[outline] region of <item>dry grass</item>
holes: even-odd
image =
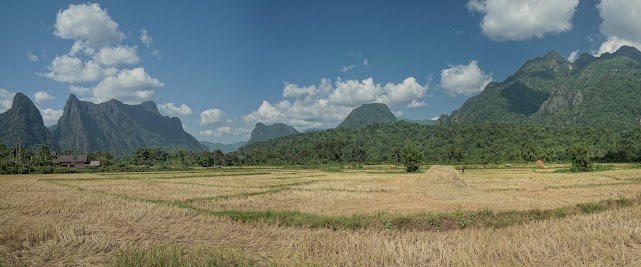
[[[462,176],[446,167],[430,174],[369,174],[364,171],[325,173],[271,169],[235,170],[231,172],[212,172],[109,175],[89,174],[0,176],[0,266],[84,266],[107,265],[131,262],[151,266],[158,257],[177,257],[195,266],[222,250],[235,251],[230,264],[245,262],[266,265],[380,266],[385,265],[420,266],[641,266],[641,208],[637,205],[591,214],[544,220],[499,229],[481,228],[436,232],[368,229],[350,230],[313,229],[302,227],[284,227],[260,222],[244,223],[212,215],[207,210],[296,210],[322,214],[365,214],[383,211],[413,213],[426,211],[471,210],[487,207],[497,210],[559,207],[623,196],[636,197],[641,191],[639,184],[640,170],[611,171],[585,174],[541,173],[530,170],[468,170]],[[222,257],[222,263],[227,265],[229,259]]]

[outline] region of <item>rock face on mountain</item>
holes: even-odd
[[[351,111],[344,121],[337,127],[340,128],[361,129],[373,124],[379,124],[392,123],[396,121],[396,117],[394,115],[389,109],[387,105],[380,103],[373,103],[369,104],[365,104]]]
[[[501,83],[490,83],[482,93],[467,100],[459,110],[455,110],[452,114],[440,116],[439,123],[443,124],[454,123],[485,123],[489,122],[510,123],[532,123],[556,127],[579,126],[589,126],[628,129],[640,126],[641,112],[641,53],[635,48],[624,46],[614,53],[606,53],[598,57],[583,53],[574,63],[568,61],[556,52],[550,52],[543,57],[528,61],[514,74]]]
[[[207,149],[192,136],[184,131],[180,119],[167,117],[160,114],[155,103],[150,101],[144,102],[138,105],[128,105],[116,100],[112,100],[98,104],[78,100],[74,95],[70,95],[64,108],[64,112],[57,125],[53,130],[53,136],[57,141],[60,149],[69,149],[75,153],[88,153],[94,151],[108,151],[117,156],[130,155],[135,149],[143,147],[156,147],[166,150],[174,150],[178,148],[198,151]]]
[[[44,124],[40,111],[28,97],[21,93],[16,93],[13,100],[11,108],[0,115],[0,143],[8,147],[14,147],[19,143],[24,147],[34,149],[38,147],[42,144],[48,145],[50,149],[58,149],[52,134]]]
[[[286,136],[300,133],[296,129],[292,127],[282,123],[276,123],[267,127],[265,124],[258,122],[254,129],[251,133],[251,137],[249,141],[244,145],[248,145],[254,143],[268,140],[284,136]]]

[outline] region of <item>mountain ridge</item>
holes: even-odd
[[[489,84],[481,93],[468,99],[461,107],[450,114],[444,114],[439,119],[439,123],[532,123],[555,127],[583,126],[614,127],[618,129],[627,129],[639,126],[639,117],[641,117],[641,53],[636,48],[624,46],[614,53],[605,53],[598,58],[584,53],[572,64],[557,53],[552,51],[543,56],[528,61],[512,75],[502,82]]]
[[[160,114],[155,103],[150,101],[135,105],[128,105],[114,99],[98,104],[79,100],[75,95],[71,94],[68,99],[64,108],[63,114],[53,132],[54,137],[58,142],[59,149],[69,149],[75,153],[88,153],[94,151],[108,151],[116,155],[127,155],[132,153],[135,149],[143,147],[157,147],[167,150],[173,150],[177,148],[182,148],[196,151],[206,149],[195,138],[184,131],[180,119],[175,117],[168,117]]]

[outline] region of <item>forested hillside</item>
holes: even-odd
[[[635,48],[624,46],[614,53],[606,53],[598,57],[583,53],[574,63],[568,61],[556,52],[550,52],[545,56],[526,62],[516,73],[500,83],[491,83],[478,95],[467,100],[460,109],[440,118],[440,123],[531,123],[557,127],[591,126],[624,130],[639,127],[641,114],[641,53]]]

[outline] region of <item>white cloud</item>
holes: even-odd
[[[400,111],[396,111],[392,113],[397,117],[397,118],[402,116],[404,114],[403,112],[399,110]]]
[[[201,131],[199,133],[200,136],[207,138],[225,136],[233,136],[246,135],[250,133],[251,133],[251,129],[245,128],[234,128],[227,126],[223,127],[218,127],[217,129],[213,130],[210,129]]]
[[[641,1],[637,0],[601,0],[597,7],[602,20],[600,28],[601,33],[605,35],[607,39],[600,47],[596,54],[600,55],[607,52],[611,53],[617,51],[620,47],[625,45],[635,47],[641,50],[641,20],[639,20],[639,14],[641,14]]]
[[[171,116],[183,116],[183,117],[192,115],[193,113],[191,108],[185,104],[183,104],[178,107],[173,104],[175,103],[169,103],[165,102],[165,103],[159,105],[158,107],[162,113]]]
[[[199,132],[199,135],[206,138],[210,138],[214,136],[216,132],[213,130],[203,130]]]
[[[90,96],[92,93],[91,89],[89,88],[78,86],[77,86],[71,85],[73,86],[69,86],[68,90],[73,94],[77,96],[84,97]]]
[[[141,32],[140,40],[145,46],[149,48],[152,44],[153,42],[153,38],[149,35],[147,30],[145,29],[143,29],[139,32]]]
[[[436,117],[431,118],[432,121],[436,121],[440,118],[438,116]]]
[[[12,107],[12,102],[15,95],[15,93],[12,93],[5,89],[1,88],[0,89],[0,112],[4,112]]]
[[[635,42],[623,39],[619,39],[618,37],[609,37],[600,47],[596,55],[599,56],[604,53],[612,53],[617,51],[620,47],[625,46],[629,46],[634,47],[640,50],[641,50],[641,42]]]
[[[92,90],[94,101],[103,102],[112,99],[117,99],[130,104],[138,103],[152,99],[155,90],[164,87],[164,84],[158,80],[150,76],[142,67],[138,67],[131,70],[126,69],[119,71],[118,75],[107,77],[103,80]]]
[[[356,67],[354,65],[350,65],[348,66],[344,66],[341,68],[341,72],[346,72],[350,71]]]
[[[99,80],[102,77],[106,70],[92,60],[83,63],[81,59],[79,58],[67,55],[57,56],[56,57],[48,68],[49,72],[44,74],[46,77],[59,82],[75,83],[76,82],[91,82]]]
[[[413,100],[409,105],[408,103],[408,107],[413,108],[421,107],[426,106],[428,105],[423,101],[419,101]]]
[[[409,77],[404,80],[402,84],[395,84],[389,83],[384,86],[384,95],[380,96],[378,102],[386,103],[392,105],[401,104],[405,104],[409,107],[418,107],[427,105],[424,102],[416,100],[423,97],[428,87],[420,85],[415,78]]]
[[[105,67],[117,66],[123,64],[129,64],[127,65],[137,64],[140,60],[137,54],[135,47],[125,46],[117,46],[113,47],[104,47],[99,50],[94,56],[94,60],[98,63]]]
[[[118,29],[118,24],[112,20],[108,14],[106,9],[102,9],[99,4],[94,3],[90,4],[70,5],[66,10],[59,11],[56,17],[55,29],[54,34],[58,37],[63,39],[82,40],[84,45],[95,48],[117,42],[123,39],[124,35]]]
[[[55,81],[69,83],[69,91],[88,101],[103,102],[112,99],[117,99],[129,104],[134,104],[149,100],[153,97],[155,90],[164,87],[163,83],[151,76],[141,66],[131,69],[117,68],[122,65],[134,65],[140,62],[136,46],[123,45],[119,43],[125,38],[123,33],[118,29],[118,25],[100,5],[88,3],[89,4],[71,5],[66,9],[59,11],[56,17],[54,35],[60,38],[73,40],[74,42],[68,54],[56,56],[43,76]],[[151,45],[152,39],[144,29],[141,39],[146,45]]]
[[[580,55],[578,54],[579,50],[574,50],[576,51],[571,52],[571,54],[569,55],[567,59],[568,61],[573,63],[578,57]]]
[[[219,109],[211,109],[203,111],[200,115],[201,119],[200,124],[203,125],[216,125],[222,122],[226,113]]]
[[[490,75],[485,74],[478,66],[476,61],[472,61],[467,65],[455,65],[441,71],[441,86],[445,92],[452,97],[459,96],[459,95],[468,96],[481,92],[493,80],[490,73]]]
[[[361,81],[355,80],[345,80],[338,79],[333,83],[328,79],[322,79],[318,85],[302,86],[285,82],[283,93],[285,99],[273,104],[264,100],[257,110],[243,117],[244,121],[249,125],[261,122],[268,124],[281,122],[299,128],[329,128],[337,125],[355,108],[366,103],[379,102],[394,106],[401,106],[416,107],[426,105],[421,99],[425,94],[428,87],[417,83],[412,76],[397,84],[390,83],[383,85],[374,83],[374,79],[370,78]]]
[[[368,66],[369,65],[369,61],[368,58],[364,58],[362,62],[362,66]]]
[[[39,91],[34,94],[35,101],[36,103],[40,103],[52,100],[55,98],[46,92],[42,91]]]
[[[493,40],[499,41],[516,40],[524,40],[534,38],[542,38],[547,34],[555,34],[565,32],[572,29],[572,18],[576,10],[579,0],[522,0],[518,1],[510,0],[470,0],[467,5],[468,10],[481,13],[483,16],[481,23],[481,27],[484,34]]]
[[[29,50],[26,55],[28,60],[31,62],[35,62],[39,61],[39,57],[33,54],[31,50]]]
[[[41,114],[44,122],[46,126],[52,125],[58,122],[59,118],[63,115],[64,111],[62,110],[56,110],[49,108],[45,108],[47,109],[40,109]]]
[[[596,6],[603,21],[600,27],[601,32],[608,38],[599,48],[598,55],[608,52],[616,52],[622,45],[632,46],[641,49],[641,20],[638,18],[641,13],[641,0],[600,0],[602,1]]]

